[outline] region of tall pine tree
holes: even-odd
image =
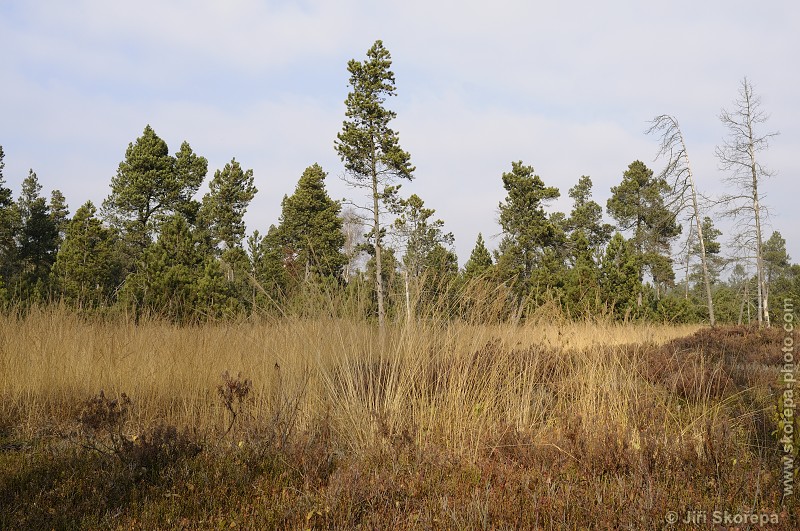
[[[66,199],[60,190],[52,190],[49,206],[51,217],[59,232],[59,243],[64,239],[69,220],[69,211]]]
[[[383,222],[384,202],[393,200],[397,190],[393,183],[396,179],[412,179],[415,168],[411,165],[409,153],[401,149],[398,135],[389,125],[396,114],[385,107],[385,100],[395,94],[395,78],[391,69],[391,55],[379,39],[367,52],[367,60],[363,62],[352,60],[348,63],[350,92],[346,100],[346,119],[335,143],[336,150],[344,163],[347,174],[345,180],[349,185],[366,191],[369,201],[360,207],[370,214],[372,228],[371,233],[372,254],[375,262],[374,274],[379,326],[383,328],[385,317],[382,255],[384,228]]]

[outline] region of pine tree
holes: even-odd
[[[436,211],[425,207],[424,202],[419,196],[413,194],[407,199],[399,199],[393,209],[399,216],[393,224],[393,234],[398,238],[399,248],[403,250],[402,267],[406,312],[406,319],[410,320],[418,301],[431,308],[438,303],[438,298],[450,290],[450,282],[456,276],[458,268],[457,260],[450,248],[454,241],[453,233],[443,233],[444,221],[432,219]]]
[[[253,169],[244,170],[234,157],[221,171],[217,170],[209,185],[210,191],[204,197],[200,211],[201,225],[205,225],[210,233],[213,245],[223,244],[225,249],[240,248],[245,232],[244,216],[249,205],[257,192],[254,182]]]
[[[335,147],[344,164],[348,177],[344,179],[349,185],[367,191],[369,202],[361,207],[370,214],[372,227],[371,234],[372,252],[376,265],[374,272],[379,327],[383,327],[385,315],[383,285],[381,273],[384,269],[382,263],[384,203],[393,199],[398,187],[391,184],[397,179],[412,179],[414,168],[410,162],[410,155],[400,148],[398,134],[389,127],[390,122],[397,114],[385,108],[385,100],[395,94],[395,78],[391,69],[391,55],[379,39],[367,52],[367,60],[363,62],[351,60],[348,64],[350,92],[345,102],[347,109],[342,131],[337,135]]]
[[[51,195],[49,207],[51,217],[59,232],[59,242],[63,241],[69,221],[69,210],[64,196],[61,191],[56,189],[51,192]]]
[[[253,283],[253,306],[260,308],[266,308],[280,311],[288,290],[289,280],[285,266],[286,259],[280,241],[277,227],[271,225],[266,235],[262,236],[255,230],[248,240],[248,245]]]
[[[438,242],[426,255],[424,265],[424,274],[422,287],[421,302],[440,310],[448,310],[452,307],[455,284],[458,275],[458,260],[454,251]]]
[[[617,222],[620,229],[632,231],[631,242],[636,251],[640,268],[639,279],[643,281],[644,269],[648,270],[657,286],[673,283],[674,279],[670,250],[671,241],[681,233],[681,227],[676,223],[675,215],[665,204],[665,198],[670,191],[668,183],[662,178],[654,177],[653,172],[643,163],[637,160],[630,164],[623,176],[621,184],[611,188],[612,195],[607,204],[607,211]],[[636,303],[641,306],[641,292]]]
[[[145,250],[140,268],[126,279],[120,298],[123,303],[137,310],[148,310],[180,321],[197,316],[198,302],[198,281],[205,268],[205,257],[199,247],[188,222],[182,214],[174,214],[161,224],[159,235],[156,241]]]
[[[555,187],[547,187],[539,176],[535,174],[532,166],[526,166],[520,161],[512,163],[512,171],[502,175],[504,187],[507,192],[506,201],[499,203],[500,223],[504,236],[499,248],[496,265],[501,280],[510,281],[519,297],[530,295],[535,286],[537,296],[543,293],[557,276],[559,272],[554,271],[556,259],[554,255],[560,252],[563,235],[558,218],[549,217],[544,209],[546,204],[560,196],[559,190]],[[537,283],[541,278],[545,281],[544,285]]]
[[[786,248],[786,241],[778,231],[774,231],[770,237],[763,245],[763,263],[767,297],[778,302],[772,306],[772,319],[783,319],[783,314],[786,301],[800,301],[800,265],[791,265],[791,259]]]
[[[725,262],[721,254],[721,245],[717,239],[723,234],[715,226],[712,219],[707,216],[702,219],[701,226],[704,244],[701,249],[697,235],[693,233],[693,237],[691,242],[689,251],[691,256],[700,256],[702,252],[705,252],[706,258],[706,267],[708,271],[710,287],[717,284]],[[702,264],[695,263],[692,268],[691,279],[696,285],[704,281]]]
[[[444,224],[443,220],[435,220],[431,219],[435,213],[434,209],[425,208],[423,199],[413,193],[408,199],[398,201],[396,209],[400,216],[394,221],[394,231],[400,238],[405,251],[403,257],[403,266],[411,278],[419,278],[425,273],[430,262],[427,257],[436,249],[452,246],[454,240],[453,233],[443,233]]]
[[[492,258],[490,253],[486,247],[481,233],[479,233],[474,247],[464,267],[463,276],[464,280],[469,280],[486,274],[493,264]]]
[[[168,196],[169,202],[173,205],[174,211],[183,215],[190,224],[194,224],[201,204],[193,198],[207,175],[208,164],[205,158],[194,153],[188,142],[184,141],[174,158],[174,178],[173,189]]]
[[[157,220],[169,218],[174,212],[187,213],[195,208],[191,203],[191,198],[197,191],[206,175],[207,160],[194,154],[185,141],[176,157],[171,156],[167,145],[148,124],[135,143],[129,144],[124,161],[120,163],[116,174],[111,180],[111,193],[103,204],[103,212],[111,224],[119,228],[134,247],[132,254],[137,255],[149,245],[157,228]]]
[[[616,233],[608,244],[602,261],[600,275],[600,284],[603,298],[609,310],[618,318],[623,316],[627,318],[638,306],[637,298],[641,290],[639,255],[630,241],[626,241],[620,233]]]
[[[324,181],[327,175],[317,163],[305,169],[301,176],[293,194],[285,197],[282,202],[282,211],[277,232],[278,240],[284,251],[286,271],[297,281],[308,281],[314,276],[341,279],[346,259],[342,252],[346,237],[342,231],[342,220],[339,216],[341,208],[340,204],[330,198],[326,190]]]
[[[779,231],[774,231],[768,240],[763,243],[763,252],[764,273],[767,296],[769,296],[772,287],[779,279],[787,274],[791,265],[789,256],[786,247],[786,242]]]
[[[569,195],[573,200],[573,209],[565,223],[567,229],[570,233],[581,232],[585,235],[589,244],[593,249],[598,250],[608,242],[613,230],[613,226],[603,222],[603,213],[602,208],[598,203],[591,199],[592,187],[591,177],[581,176],[578,183],[569,190]]]
[[[76,211],[75,215],[67,224],[64,240],[59,250],[52,271],[52,276],[57,289],[67,301],[83,307],[91,307],[111,302],[113,292],[119,282],[121,269],[115,247],[116,239],[113,231],[103,226],[102,222],[96,217],[97,209],[90,200]]]
[[[595,258],[596,249],[590,242],[583,230],[579,229],[570,235],[569,246],[571,253],[569,259],[571,263],[564,284],[564,304],[569,314],[573,317],[591,317],[597,310],[596,306],[600,298],[600,273]]]
[[[231,317],[242,313],[251,306],[250,292],[251,284],[248,274],[250,267],[250,262],[246,253],[241,247],[235,247],[225,250],[220,258],[210,255],[205,255],[201,271],[197,279],[197,301],[194,308],[195,313],[205,318]]]
[[[45,296],[48,288],[47,283],[51,268],[56,258],[59,237],[58,228],[51,215],[49,207],[41,193],[42,188],[35,173],[31,169],[28,176],[23,182],[21,194],[17,204],[20,218],[20,230],[18,238],[16,291],[18,297],[25,298],[31,297],[40,298]]]

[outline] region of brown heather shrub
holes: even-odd
[[[711,360],[724,360],[730,365],[741,363],[760,363],[770,365],[777,365],[782,363],[782,354],[780,347],[785,333],[781,327],[765,328],[759,328],[755,326],[732,326],[728,327],[704,328],[689,336],[672,340],[668,345],[678,351],[701,351]]]
[[[106,397],[104,391],[100,390],[99,394],[86,400],[81,410],[78,418],[79,428],[79,434],[83,439],[85,447],[107,454],[114,454],[121,457],[130,442],[127,436],[122,432],[128,419],[130,407],[132,403],[129,397],[124,392],[117,398],[113,399]]]
[[[688,400],[697,401],[707,398],[720,398],[734,391],[736,386],[731,378],[729,365],[723,360],[700,349],[683,349],[673,343],[669,343],[656,349],[650,349],[644,365],[645,375],[650,382],[661,385],[668,390]]]
[[[252,382],[247,379],[243,379],[240,371],[236,377],[232,377],[227,370],[222,373],[222,384],[218,385],[216,389],[218,395],[221,399],[224,407],[230,416],[230,422],[223,435],[227,435],[233,427],[238,417],[243,411],[247,400],[252,388]]]
[[[158,424],[137,438],[125,447],[124,454],[121,456],[122,460],[133,467],[156,471],[168,466],[174,466],[184,459],[191,459],[201,452],[203,447],[197,440],[197,435],[192,433],[186,428],[179,430],[174,426],[162,424]]]
[[[124,430],[129,420],[132,405],[132,401],[124,392],[116,399],[107,398],[102,390],[97,395],[90,398],[84,403],[78,419],[80,443],[83,447],[103,455],[116,457],[124,465],[134,471],[143,470],[152,474],[167,466],[174,466],[180,459],[195,457],[202,449],[195,435],[191,435],[188,429],[179,430],[174,426],[159,423],[140,434],[126,435]]]

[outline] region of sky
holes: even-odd
[[[398,115],[392,125],[416,168],[415,181],[403,185],[403,194],[417,193],[455,235],[460,264],[465,262],[480,231],[491,249],[499,244],[498,205],[505,197],[501,177],[517,159],[533,167],[548,186],[557,186],[563,195],[549,209],[570,212],[569,190],[583,174],[593,178],[595,199],[603,206],[630,163],[638,159],[659,172],[658,139],[644,134],[651,118],[670,113],[680,122],[698,189],[711,197],[725,191],[714,150],[727,135],[718,115],[723,108],[732,109],[744,76],[751,81],[769,118],[761,132],[780,132],[758,159],[776,174],[762,184],[763,202],[771,208],[767,231],[780,230],[794,262],[800,262],[800,156],[800,115],[798,53],[800,46],[800,3],[789,1],[560,1],[371,1],[141,0],[136,2],[0,0],[0,142],[5,152],[5,177],[16,197],[29,168],[35,170],[46,193],[60,188],[73,212],[87,200],[101,204],[127,148],[149,123],[175,153],[184,140],[209,161],[209,177],[233,158],[254,171],[258,192],[246,216],[248,229],[263,232],[279,219],[281,198],[291,193],[304,169],[316,161],[329,173],[327,184],[331,197],[363,201],[359,191],[347,188],[333,143],[344,119],[349,59],[363,60],[374,41],[381,38],[392,57],[398,95],[387,103]],[[732,234],[726,223],[720,220],[724,240]]]

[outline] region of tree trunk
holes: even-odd
[[[687,244],[685,266],[685,295],[684,293],[685,300],[688,300],[689,290],[689,265],[691,254],[691,243],[693,234],[693,227],[690,223],[689,228],[689,235],[687,240]]]
[[[379,201],[378,182],[376,168],[373,168],[372,184],[373,200],[373,232],[375,240],[374,246],[375,252],[376,277],[375,285],[378,307],[378,318],[379,328],[383,331],[385,319],[384,298],[382,276],[382,270],[381,251],[382,247],[380,235]]]
[[[703,218],[700,213],[695,183],[684,138],[676,119],[668,115],[661,115],[654,120],[654,124],[648,132],[659,131],[663,133],[659,155],[669,155],[669,162],[665,174],[672,174],[675,179],[675,185],[680,187],[680,202],[679,209],[683,209],[683,202],[688,184],[691,195],[693,212],[699,244],[702,270],[711,327],[715,326],[715,318],[706,251],[702,227]],[[688,278],[689,260],[691,252],[691,231],[688,242],[686,267],[687,267],[686,297],[688,298]],[[686,179],[682,182],[684,174]]]
[[[680,139],[686,164],[687,175],[691,189],[692,202],[696,224],[697,236],[699,241],[701,253],[701,260],[704,282],[709,313],[710,325],[715,326],[715,318],[712,294],[710,284],[710,278],[707,263],[705,244],[702,229],[702,225],[695,184],[693,177],[685,144],[682,133],[680,133]]]
[[[769,327],[769,319],[764,277],[761,223],[760,218],[760,209],[758,196],[757,179],[757,172],[751,132],[750,137],[751,143],[749,147],[749,151],[751,156],[751,161],[753,201],[753,207],[755,220],[756,236],[756,257],[758,292],[758,322],[761,327],[766,320],[766,326]]]

